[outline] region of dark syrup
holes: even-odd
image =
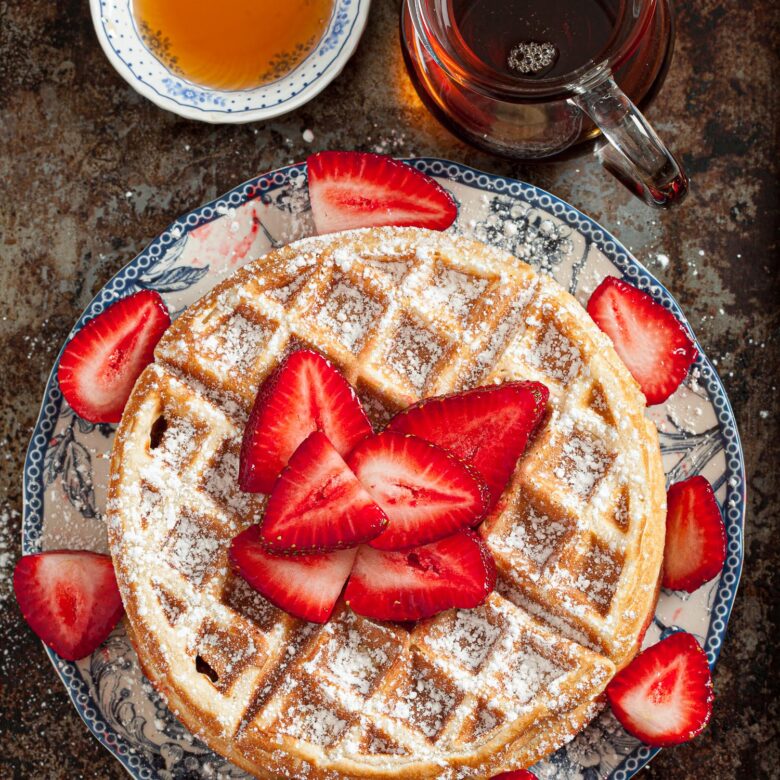
[[[504,75],[525,78],[560,77],[572,72],[598,57],[610,41],[621,19],[626,0],[451,0],[454,23],[465,44],[477,58],[490,68]]]

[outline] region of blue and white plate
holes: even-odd
[[[98,38],[106,56],[117,71],[135,90],[162,108],[188,118],[214,123],[236,123],[265,120],[291,111],[307,102],[320,92],[339,74],[354,51],[365,27],[371,0],[335,0],[328,26],[316,48],[291,72],[277,80],[257,88],[242,90],[223,90],[210,88],[190,82],[164,64],[154,54],[140,32],[133,13],[133,0],[90,0],[91,14]]]
[[[172,313],[179,313],[232,271],[271,248],[313,234],[304,164],[266,173],[239,186],[218,199],[179,218],[103,287],[77,323],[74,331],[116,299],[145,287],[160,291]],[[439,159],[412,159],[412,166],[437,178],[460,203],[455,229],[506,249],[555,278],[583,303],[605,275],[619,275],[648,293],[687,325],[680,308],[665,288],[603,228],[565,202],[533,186]],[[715,369],[699,348],[699,356],[687,380],[667,402],[647,412],[658,427],[668,483],[701,473],[713,484],[726,521],[729,554],[722,575],[691,594],[663,591],[646,644],[677,628],[687,629],[700,641],[712,666],[716,663],[735,596],[742,564],[745,482],[743,458],[733,413]],[[83,661],[71,663],[46,650],[81,717],[99,741],[116,756],[134,778],[248,778],[245,774],[211,751],[179,725],[141,673],[133,650],[121,624],[102,648]],[[84,548],[107,551],[103,518],[108,461],[114,427],[87,423],[74,415],[59,393],[54,366],[25,462],[23,541],[24,553],[57,548]],[[542,779],[627,780],[657,753],[628,735],[607,710],[569,744],[534,768]]]

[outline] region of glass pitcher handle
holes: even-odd
[[[639,110],[617,85],[612,77],[608,75],[594,83],[579,85],[577,93],[569,100],[588,115],[599,128],[609,143],[603,145],[599,151],[600,158],[605,167],[631,191],[650,205],[658,207],[669,207],[682,201],[688,190],[688,178],[673,154],[668,150]]]

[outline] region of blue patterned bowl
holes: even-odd
[[[156,58],[141,36],[132,11],[132,0],[90,0],[91,13],[99,41],[108,59],[121,76],[138,92],[162,108],[188,118],[214,123],[237,123],[266,120],[291,111],[307,102],[320,92],[339,74],[354,51],[366,25],[370,0],[336,0],[328,26],[319,44],[295,69],[280,79],[257,88],[245,90],[219,90],[192,83],[172,71]]]

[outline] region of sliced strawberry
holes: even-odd
[[[473,531],[467,530],[433,543],[401,552],[382,551],[366,546],[360,547],[345,592],[345,600],[354,612],[373,619],[391,621],[413,621],[429,617],[451,608],[472,608],[481,604],[494,588],[496,573],[493,559],[483,542]]]
[[[710,719],[713,699],[712,681],[706,655],[694,637],[686,632],[678,632],[643,651],[613,678],[606,690],[608,700],[616,717],[627,731],[647,744],[660,747],[678,744],[692,739],[702,731]]]
[[[673,484],[667,492],[667,522],[662,585],[667,588],[692,592],[717,575],[723,569],[726,553],[726,534],[724,522],[710,483],[703,476],[695,476],[687,480]]]
[[[389,520],[323,433],[316,431],[308,436],[295,452],[273,488],[261,526],[261,536],[269,551],[279,553],[297,553],[324,552],[354,546],[373,539],[386,528]]]
[[[499,385],[481,387],[459,394],[426,399],[399,413],[387,426],[392,430],[413,434],[446,449],[471,466],[483,477],[490,491],[492,507],[497,502],[526,446],[530,436],[539,423],[545,410],[549,393],[545,386],[537,382],[512,382]]]
[[[363,438],[373,430],[352,387],[331,363],[319,354],[310,350],[300,350],[290,354],[268,380],[261,386],[245,428],[240,457],[239,482],[241,489],[250,492],[270,493],[278,476],[296,449],[311,432],[321,430],[341,455],[345,455]]]
[[[685,329],[672,313],[653,300],[650,295],[615,277],[606,277],[592,294],[587,306],[587,311],[600,329],[610,337],[617,352],[642,390],[649,405],[662,403],[675,391],[685,377],[698,352]]]
[[[315,555],[277,556],[267,552],[261,539],[259,526],[253,525],[234,538],[228,555],[232,565],[248,584],[276,606],[301,619],[319,623],[325,623],[332,612],[351,570],[357,549],[343,550]]]
[[[536,776],[528,770],[523,769],[521,770],[516,770],[502,773],[491,778],[491,780],[537,780]]]
[[[457,207],[451,195],[431,178],[408,165],[383,155],[354,152],[325,151],[310,156],[307,161],[309,193],[315,225],[319,234],[358,228],[385,226],[412,226],[440,230],[450,227],[457,215]]]
[[[119,422],[125,405],[136,381],[145,367],[154,360],[154,347],[170,324],[169,314],[159,294],[150,290],[143,290],[118,301],[91,320],[72,338],[63,351],[58,368],[58,378],[61,391],[73,410],[82,418],[91,422]]]
[[[19,560],[15,568],[13,581],[16,597],[23,616],[33,630],[45,643],[66,660],[77,660],[88,656],[107,638],[122,616],[123,607],[116,581],[111,557],[90,552],[62,550],[26,555]]]
[[[397,550],[432,542],[479,522],[487,509],[489,493],[482,479],[469,467],[446,451],[417,437],[392,431],[387,431],[362,440],[347,458],[347,463],[390,521],[388,527],[370,543],[372,547],[385,550]]]

